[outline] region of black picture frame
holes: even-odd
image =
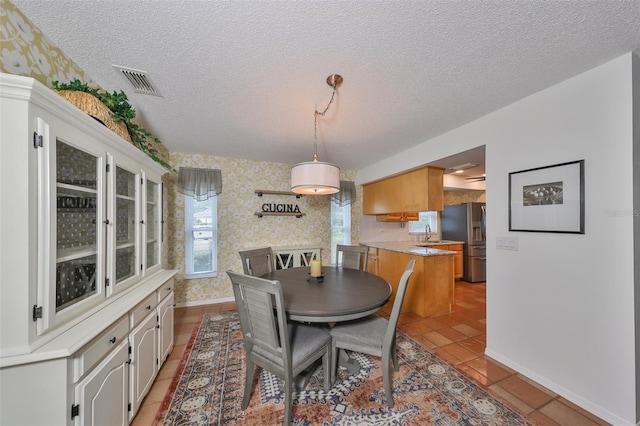
[[[573,161],[509,173],[509,231],[562,233],[585,234],[584,173],[584,160]]]

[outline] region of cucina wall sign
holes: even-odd
[[[267,203],[263,203],[262,206],[262,212],[279,213],[301,213],[298,204],[285,204]]]
[[[307,214],[301,212],[299,207],[297,204],[273,203],[264,203],[261,207],[261,212],[255,212],[254,214],[259,217],[268,216],[294,216],[300,218]]]
[[[301,212],[298,204],[278,203],[265,203],[261,205],[261,211],[253,213],[260,218],[264,216],[294,216],[297,218],[301,218],[307,214]],[[294,196],[299,199],[302,195],[287,191],[257,190],[256,190],[255,193],[262,198],[263,194],[280,195],[285,195]]]

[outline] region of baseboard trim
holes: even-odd
[[[538,374],[524,366],[486,347],[485,355],[501,363],[522,374],[530,379],[574,403],[585,410],[606,421],[614,425],[627,426],[634,426],[636,424],[620,417],[615,414],[592,402],[575,393],[568,390],[554,382]]]
[[[226,303],[235,301],[234,297],[225,297],[227,298],[210,299],[194,301],[176,303],[175,307],[179,308],[182,307],[189,307],[206,305]]]

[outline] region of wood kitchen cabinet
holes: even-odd
[[[454,256],[454,278],[459,279],[463,277],[463,244],[435,244],[429,247],[434,249],[454,251],[457,253]]]
[[[463,277],[463,244],[448,244],[448,250],[457,252],[454,256],[454,278],[459,279]]]
[[[363,213],[373,215],[384,215],[396,213],[427,211],[442,211],[444,206],[443,197],[443,169],[432,167],[425,167],[375,182],[363,185]]]
[[[398,222],[419,221],[419,212],[404,212],[402,213],[392,213],[380,215],[376,215],[376,220],[382,222]]]
[[[407,263],[412,259],[416,260],[414,271],[407,288],[403,305],[403,311],[408,310],[420,316],[428,316],[451,312],[454,301],[454,255],[443,255],[421,256],[388,250],[378,249],[378,275],[387,280],[392,287],[392,299],[395,299],[399,280],[406,267]]]
[[[378,264],[379,266],[378,255],[378,249],[376,248],[370,247],[369,249],[366,268],[367,272],[377,275],[379,275],[379,269]]]

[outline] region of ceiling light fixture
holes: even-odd
[[[323,195],[332,194],[340,191],[340,168],[330,163],[318,161],[317,150],[317,120],[319,115],[323,117],[334,100],[337,88],[341,86],[343,79],[340,75],[332,74],[327,79],[327,84],[333,88],[333,92],[330,100],[325,109],[321,112],[315,109],[314,120],[314,154],[312,162],[305,162],[297,164],[291,168],[291,189],[294,193],[306,195]]]
[[[470,162],[462,164],[455,166],[453,166],[448,169],[452,170],[459,171],[470,169],[479,166],[479,164]]]

